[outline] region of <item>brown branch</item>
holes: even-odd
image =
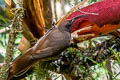
[[[42,0],[24,0],[23,3],[23,8],[25,9],[24,14],[23,23],[24,21],[24,24],[28,27],[26,28],[30,28],[29,29],[35,38],[39,38],[43,36],[45,32],[44,28],[45,24],[45,22],[43,17],[43,13],[42,6],[43,8],[42,4],[41,6]]]

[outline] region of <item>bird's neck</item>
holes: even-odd
[[[72,26],[67,26],[65,27],[67,31],[71,32]]]

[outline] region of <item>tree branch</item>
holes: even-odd
[[[8,72],[10,65],[11,60],[12,62],[13,56],[13,51],[15,43],[17,32],[17,30],[20,25],[19,23],[22,16],[22,14],[23,14],[21,9],[20,9],[16,11],[16,14],[14,18],[13,17],[13,22],[11,23],[11,27],[12,26],[10,30],[11,30],[9,34],[9,39],[7,47],[6,52],[4,63],[1,69],[0,76],[1,80],[6,80],[7,76],[8,78],[9,70]]]

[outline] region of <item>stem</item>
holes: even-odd
[[[13,56],[13,51],[15,43],[17,32],[17,30],[19,26],[20,20],[22,16],[21,12],[19,12],[23,9],[18,9],[16,12],[15,17],[14,15],[13,21],[11,25],[12,26],[10,30],[9,37],[8,45],[7,46],[5,58],[4,63],[1,69],[0,76],[1,79],[0,80],[6,80],[9,73],[9,70],[8,72],[10,65],[11,60],[12,62]]]

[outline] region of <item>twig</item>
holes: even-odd
[[[78,11],[85,14],[96,15],[100,15],[97,13],[91,13],[80,10]]]
[[[63,75],[60,75],[58,76],[53,80],[56,80]]]

